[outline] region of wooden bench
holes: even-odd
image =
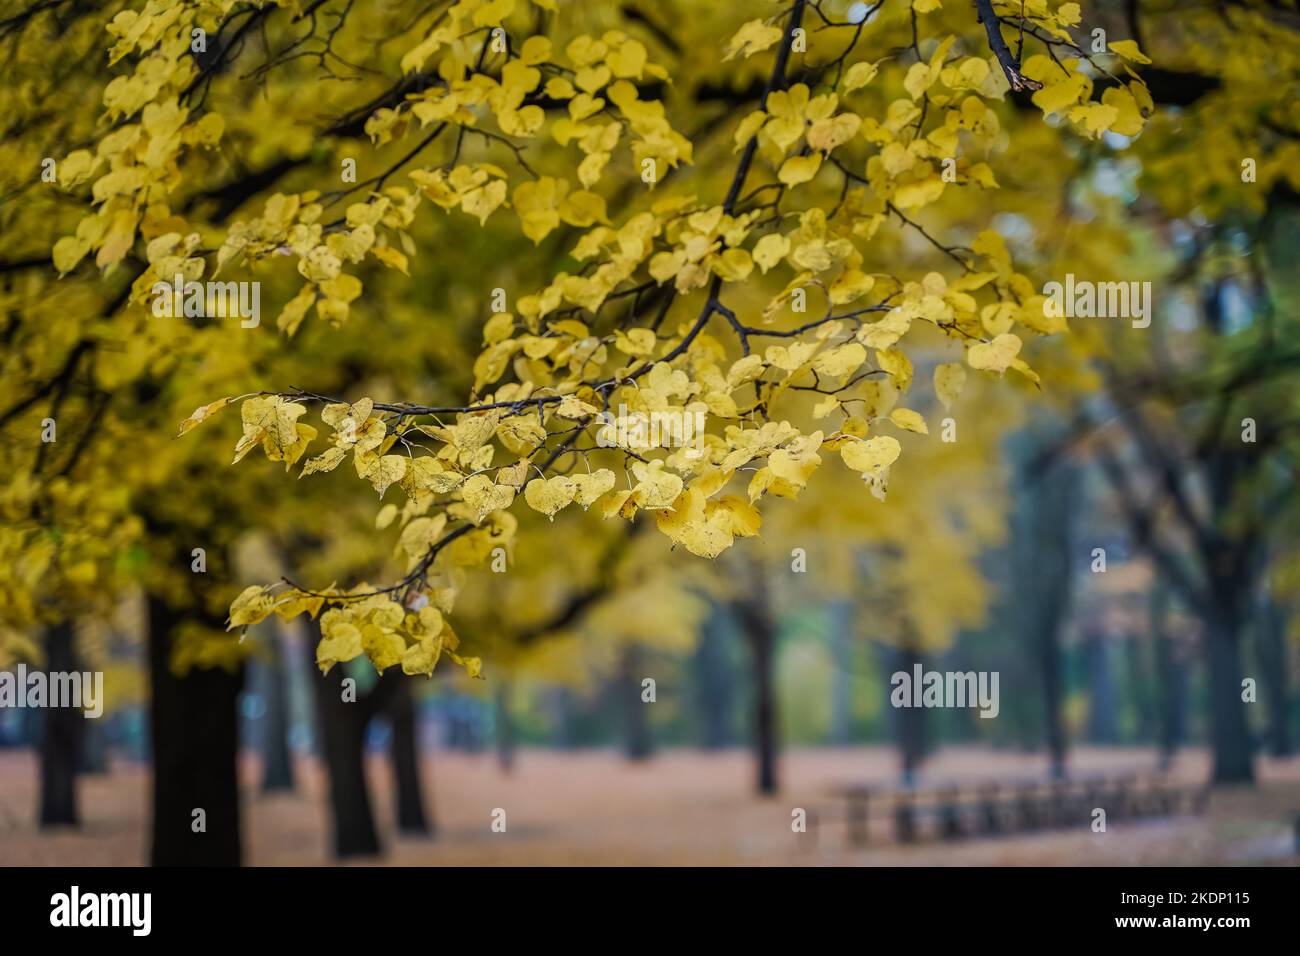
[[[888,836],[901,845],[926,839],[951,840],[992,837],[1091,826],[1095,807],[1105,809],[1107,825],[1120,821],[1202,812],[1209,788],[1174,784],[1163,773],[1127,773],[1111,776],[1086,776],[1055,780],[1036,778],[1002,781],[948,782],[929,787],[893,789],[863,784],[848,785],[832,792],[836,802],[818,812],[809,810],[809,830],[815,834],[821,823],[844,820],[848,844],[861,847]]]

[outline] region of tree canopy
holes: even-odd
[[[102,3],[91,18],[51,3],[4,22],[1,42],[29,63],[8,98],[18,135],[7,138],[6,188],[43,227],[11,241],[4,413],[9,474],[5,536],[7,626],[16,634],[82,580],[88,594],[111,593],[122,575],[223,614],[236,631],[270,616],[321,615],[320,667],[366,655],[376,667],[427,675],[444,655],[478,674],[481,655],[461,645],[452,623],[467,569],[484,569],[522,533],[549,534],[550,523],[519,518],[590,509],[606,523],[647,524],[663,545],[709,560],[760,532],[777,498],[834,517],[848,475],[863,503],[891,509],[909,493],[891,483],[911,455],[927,462],[937,422],[973,376],[1003,377],[1032,399],[1041,382],[1029,359],[1038,339],[1067,329],[992,221],[996,204],[1032,200],[1041,192],[1023,171],[1044,144],[1139,136],[1156,108],[1141,71],[1149,59],[1134,40],[1076,41],[1085,19],[1079,3],[776,3],[744,10],[690,3],[673,12],[632,5],[466,0],[415,10],[331,2],[240,3]],[[287,581],[247,585],[232,599],[228,562],[209,586],[193,583],[192,548],[223,553],[242,530],[261,525],[301,556]],[[372,538],[335,563],[312,552],[313,525],[366,508],[357,488],[381,500]],[[224,283],[255,283],[274,324],[210,316]],[[32,68],[37,36],[71,26],[64,48],[84,51],[50,73]],[[160,318],[157,304],[172,284],[206,283],[186,314]],[[238,651],[236,639],[206,636],[194,659],[211,662]],[[697,442],[647,431],[646,423],[698,423]],[[971,419],[970,455],[988,447],[998,422]],[[56,94],[76,102],[50,119],[36,105]],[[912,515],[945,514],[941,503],[920,498]],[[46,417],[60,429],[56,444],[38,441]],[[837,491],[810,503],[819,482]]]

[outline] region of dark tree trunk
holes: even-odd
[[[724,605],[714,605],[705,621],[695,657],[695,673],[698,679],[697,699],[701,715],[702,745],[705,749],[714,750],[730,746],[733,740],[731,724],[734,686],[729,650],[732,621]]]
[[[1212,749],[1214,762],[1213,781],[1219,784],[1254,783],[1253,747],[1242,694],[1242,637],[1250,599],[1257,585],[1259,542],[1249,536],[1239,537],[1232,535],[1235,507],[1242,484],[1246,460],[1241,443],[1225,443],[1212,447],[1206,466],[1206,482],[1212,515],[1208,529],[1201,536],[1201,562],[1208,584],[1203,599],[1207,664],[1209,671]],[[1205,308],[1207,322],[1216,335],[1223,335],[1227,324],[1223,306],[1223,279],[1206,291]]]
[[[1044,722],[1045,740],[1049,757],[1051,778],[1058,780],[1064,779],[1067,773],[1067,746],[1063,715],[1063,660],[1059,627],[1042,635],[1041,655],[1044,702]]]
[[[830,716],[830,734],[832,742],[839,745],[845,745],[851,742],[852,732],[852,602],[845,600],[836,600],[829,605],[827,617],[830,631],[830,642],[833,670],[831,677]]]
[[[1291,705],[1288,652],[1286,636],[1286,616],[1276,599],[1268,598],[1262,601],[1258,617],[1257,636],[1258,656],[1264,681],[1265,707],[1268,717],[1270,753],[1276,757],[1288,757],[1294,752],[1289,724]]]
[[[1175,641],[1168,631],[1169,589],[1162,579],[1157,579],[1151,593],[1149,606],[1150,636],[1155,649],[1157,670],[1159,677],[1159,736],[1160,766],[1164,769],[1171,767],[1185,736],[1187,685],[1187,670],[1181,643]]]
[[[642,761],[649,758],[653,751],[646,708],[652,705],[642,700],[642,651],[636,644],[629,644],[623,650],[616,690],[623,722],[625,756],[631,761]]]
[[[1155,738],[1156,716],[1153,707],[1156,697],[1148,661],[1148,647],[1140,633],[1125,634],[1126,666],[1128,681],[1128,695],[1134,713],[1133,742],[1146,743]]]
[[[1241,596],[1230,590],[1226,592],[1217,589],[1207,616],[1207,662],[1209,673],[1213,761],[1213,781],[1220,784],[1249,783],[1254,782],[1253,751],[1242,693],[1242,672],[1240,654],[1240,641],[1242,618],[1240,607]]]
[[[237,702],[244,674],[219,668],[191,670],[181,677],[172,670],[173,639],[186,617],[155,596],[149,596],[149,650],[151,685],[151,739],[154,764],[152,862],[154,866],[237,866],[241,863],[240,819],[237,768],[238,742]],[[203,620],[196,623],[221,629],[221,621]]]
[[[551,689],[548,698],[552,731],[557,746],[564,749],[572,748],[575,744],[572,692],[566,687],[558,686]]]
[[[897,708],[898,732],[898,741],[902,782],[904,786],[914,786],[926,753],[926,730],[925,711],[924,707],[911,706]],[[925,659],[920,653],[908,647],[898,649],[896,657],[898,670],[913,677],[917,665],[921,665],[921,673],[925,673]]]
[[[42,827],[74,825],[79,823],[76,789],[76,778],[86,720],[80,708],[66,707],[45,707],[41,741],[41,780],[39,822]],[[56,673],[71,673],[77,670],[74,627],[70,621],[53,626],[47,633],[47,671],[50,676]],[[47,686],[47,693],[53,693],[53,681]]]
[[[476,700],[458,695],[450,700],[450,705],[445,712],[448,730],[447,746],[451,749],[471,753],[479,752],[483,745],[481,737]]]
[[[1044,738],[1053,779],[1062,779],[1066,776],[1067,746],[1063,713],[1064,704],[1062,635],[1072,599],[1074,538],[1074,517],[1078,509],[1079,471],[1074,465],[1062,462],[1028,479],[1021,518],[1025,526],[1019,552],[1022,563],[1018,577],[1029,589],[1019,588],[1019,604],[1028,610],[1023,619],[1030,630],[1024,635],[1026,645],[1036,647],[1042,688]]]
[[[1099,629],[1093,628],[1083,637],[1089,687],[1088,734],[1091,742],[1099,744],[1113,744],[1117,742],[1117,723],[1116,719],[1117,697],[1111,658],[1112,643],[1106,634]]]
[[[425,813],[420,772],[420,753],[418,737],[417,710],[409,679],[403,675],[393,675],[401,681],[393,692],[389,713],[392,728],[391,756],[395,780],[398,828],[400,832],[410,835],[431,836],[433,829]]]
[[[494,721],[495,741],[498,764],[502,772],[508,774],[513,771],[516,752],[515,730],[510,709],[510,684],[505,678],[499,678],[495,695],[495,716]]]
[[[339,858],[379,855],[381,848],[372,810],[365,771],[365,738],[370,717],[366,697],[357,692],[355,700],[344,700],[344,668],[336,664],[328,674],[321,674],[315,662],[316,643],[320,636],[318,623],[314,624],[311,640],[304,642],[307,661],[311,669],[328,776],[333,822],[334,853]]]
[[[750,644],[753,688],[753,744],[756,758],[757,790],[760,795],[774,795],[778,789],[777,766],[778,741],[774,671],[776,628],[762,590],[762,583],[756,580],[751,594],[734,606]]]
[[[264,793],[293,791],[294,787],[293,758],[289,743],[288,673],[286,667],[280,629],[276,625],[268,643],[271,659],[261,665],[261,686],[266,708],[263,724],[262,750],[263,754],[263,772],[262,789]]]

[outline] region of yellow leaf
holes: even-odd
[[[585,510],[599,498],[606,493],[614,488],[616,477],[612,470],[601,468],[589,474],[579,473],[572,476],[575,489],[575,500]]]
[[[928,427],[923,417],[916,411],[904,408],[895,408],[889,415],[890,421],[900,428],[920,434],[929,434]]]
[[[310,282],[303,285],[293,299],[286,304],[276,321],[277,329],[287,336],[293,336],[303,320],[308,310],[316,299],[316,286]]]
[[[848,467],[864,475],[875,474],[892,465],[901,453],[901,444],[891,436],[878,436],[873,438],[847,441],[840,449],[841,458]]]
[[[305,477],[310,474],[327,472],[331,471],[341,463],[346,455],[346,450],[338,445],[327,449],[321,454],[305,462],[299,478]]]
[[[767,114],[759,110],[750,113],[738,126],[734,136],[734,145],[733,152],[742,149],[763,126],[767,119]]]
[[[240,407],[244,433],[236,447],[234,463],[238,462],[254,447],[260,443],[266,442],[270,448],[282,453],[291,448],[298,442],[299,436],[295,420],[307,411],[304,405],[289,402],[280,396],[260,396],[246,400]]]
[[[230,402],[232,398],[226,397],[198,408],[186,419],[180,425],[177,437],[184,435],[215,413],[223,408]]]
[[[662,471],[663,464],[662,460],[655,460],[648,463],[635,462],[632,469],[638,483],[633,490],[633,497],[638,507],[645,510],[653,510],[671,507],[683,488],[682,479],[677,475]]]
[[[939,198],[944,190],[945,184],[941,176],[933,174],[919,181],[905,184],[899,187],[894,196],[894,204],[903,210],[908,211],[918,209],[933,202]]]
[[[817,356],[813,363],[813,368],[821,374],[833,377],[845,377],[857,370],[867,358],[867,352],[863,345],[853,341],[830,349]]]
[[[1113,87],[1105,90],[1101,102],[1115,109],[1115,117],[1109,127],[1113,132],[1126,136],[1133,136],[1142,131],[1146,122],[1141,108],[1133,94],[1127,87]]]
[[[713,271],[726,281],[743,281],[752,273],[753,263],[749,252],[740,248],[729,248],[713,261]]]
[[[1080,73],[1072,73],[1069,77],[1045,86],[1033,94],[1032,99],[1033,103],[1046,114],[1063,111],[1087,99],[1092,89],[1092,82],[1088,77]]]
[[[850,92],[866,86],[874,79],[878,72],[878,66],[874,63],[864,61],[856,63],[846,71],[843,81],[844,92]]]
[[[894,308],[880,321],[862,326],[856,334],[856,339],[869,348],[882,349],[889,349],[910,330],[911,320],[901,308]]]
[[[441,655],[443,644],[441,636],[425,638],[406,649],[401,658],[401,665],[403,673],[409,676],[432,674]]]
[[[861,118],[854,113],[843,113],[816,121],[807,129],[806,136],[808,144],[815,149],[827,154],[839,146],[850,141],[861,126]]]
[[[970,366],[978,370],[993,371],[1000,373],[1004,372],[1016,358],[1022,346],[1021,338],[1012,333],[1004,333],[995,337],[991,343],[979,343],[970,347],[967,353],[967,361]]]
[[[365,626],[361,632],[361,641],[363,649],[374,666],[380,673],[401,661],[406,650],[406,644],[400,635],[393,631],[372,623]]]
[[[608,55],[606,62],[615,77],[627,79],[640,79],[647,61],[647,50],[643,44],[635,40],[627,40],[619,48]]]
[[[361,477],[369,481],[378,493],[381,498],[389,486],[400,481],[405,476],[408,465],[408,457],[401,455],[385,455],[376,459]]]
[[[1116,54],[1128,60],[1141,64],[1150,64],[1152,60],[1142,53],[1136,42],[1130,39],[1111,42],[1107,45],[1109,52]]]
[[[788,238],[779,234],[770,234],[762,237],[756,244],[752,254],[753,261],[758,264],[764,274],[780,262],[789,252],[791,244]]]
[[[533,66],[546,61],[550,58],[552,50],[552,44],[549,38],[542,36],[533,36],[525,40],[520,49],[519,57],[525,65]]]
[[[399,271],[405,275],[409,275],[407,258],[401,251],[389,246],[373,247],[370,251],[380,262]]]
[[[274,600],[269,587],[253,585],[243,590],[230,605],[228,629],[255,624],[266,618],[274,610]]]
[[[514,488],[495,484],[487,475],[479,474],[468,478],[461,487],[461,495],[466,504],[476,512],[479,520],[492,511],[508,508],[513,501],[515,494]]]
[[[1099,103],[1090,102],[1070,109],[1068,115],[1071,121],[1088,132],[1094,138],[1098,138],[1118,119],[1119,111],[1115,106]]]
[[[411,559],[420,559],[437,540],[446,524],[447,517],[444,512],[431,517],[427,516],[413,519],[406,526],[400,535],[398,547]]]
[[[950,407],[963,390],[966,379],[966,373],[964,367],[956,363],[947,363],[936,366],[934,373],[934,383],[937,397],[946,409]]]
[[[795,186],[809,181],[814,178],[822,163],[822,155],[815,152],[806,156],[795,156],[788,159],[784,162],[778,174],[778,179],[787,186]]]
[[[61,275],[73,270],[90,249],[89,243],[85,239],[75,236],[65,236],[57,241],[53,248],[53,263]]]
[[[910,386],[913,376],[913,367],[905,353],[895,349],[878,349],[876,354],[878,366],[893,377],[896,387],[901,391],[906,391]]]
[[[461,200],[461,207],[463,211],[478,218],[481,224],[485,223],[487,219],[505,200],[507,191],[507,183],[501,179],[494,179],[481,187],[473,189],[464,194]]]
[[[525,499],[529,506],[553,520],[555,514],[574,500],[578,488],[569,476],[555,476],[549,479],[535,478],[525,486]]]
[[[766,25],[760,18],[746,22],[730,39],[724,60],[730,60],[739,55],[747,57],[767,49],[781,40],[783,30],[779,27]]]
[[[875,281],[873,277],[855,268],[850,268],[841,273],[832,283],[829,292],[830,301],[836,305],[844,305],[857,299],[873,288]]]
[[[363,653],[361,633],[356,626],[340,618],[331,619],[331,615],[339,613],[333,610],[321,617],[322,638],[317,647],[316,654],[317,663],[323,673],[327,673],[335,663],[346,662],[354,659]]]

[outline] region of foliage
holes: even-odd
[[[300,491],[346,465],[384,502],[376,524],[395,539],[399,572],[389,577],[375,548],[330,570],[357,583],[250,585],[229,606],[230,628],[304,613],[321,616],[320,667],[366,655],[376,667],[427,675],[444,655],[478,673],[449,622],[465,574],[514,549],[523,507],[547,518],[585,509],[607,521],[644,524],[697,557],[712,558],[760,532],[773,499],[799,499],[836,469],[882,502],[897,467],[935,439],[922,407],[956,402],[968,376],[1014,373],[1026,384],[1040,383],[1023,354],[1030,339],[1065,331],[989,219],[987,193],[1017,171],[1021,141],[1141,133],[1153,103],[1137,71],[1147,58],[1132,41],[1089,55],[1069,38],[1083,17],[1078,3],[978,3],[983,25],[965,5],[872,3],[857,20],[832,3],[766,5],[758,17],[692,3],[680,38],[653,12],[601,4],[476,0],[436,4],[423,12],[342,4],[149,1],[140,9],[106,5],[110,71],[82,65],[104,106],[100,124],[82,98],[56,155],[61,208],[49,246],[61,283],[34,274],[38,295],[15,326],[13,421],[30,430],[39,400],[91,371],[81,418],[90,452],[69,464],[104,522],[143,511],[178,541],[228,508],[299,554],[321,506],[348,490]],[[227,321],[157,321],[157,282],[265,281],[283,339]],[[482,227],[510,257],[508,282],[455,277],[478,293],[458,311],[439,306],[435,323],[396,290]],[[287,492],[246,463],[235,480],[196,464],[222,436],[211,425],[182,442],[163,441],[161,418],[182,404],[180,434],[239,409],[235,463],[256,451],[305,480]],[[6,544],[11,592],[64,594],[63,585],[25,562],[51,521],[20,521]],[[102,318],[61,323],[58,349],[39,330],[52,291],[65,287]],[[700,448],[646,438],[641,423],[651,415],[704,421]],[[147,576],[178,599],[194,585],[171,556],[149,561]],[[97,588],[124,544],[99,538],[104,553],[59,552],[61,568],[92,562]],[[432,353],[470,381],[453,397],[426,370]],[[1052,132],[1016,117],[1016,96],[1070,127]],[[184,480],[204,489],[205,500],[154,497],[158,487]],[[109,456],[116,440],[146,443],[126,466]],[[466,326],[473,335],[442,350],[435,340]],[[1013,57],[993,16],[1022,37]],[[918,496],[912,517],[946,512]],[[49,140],[23,146],[28,170]],[[368,373],[343,374],[344,348]],[[917,595],[919,562],[899,571]],[[14,470],[31,444],[6,446]],[[70,510],[66,523],[92,530],[92,519]],[[40,481],[35,495],[57,501],[54,484]],[[340,180],[351,160],[364,178]]]

